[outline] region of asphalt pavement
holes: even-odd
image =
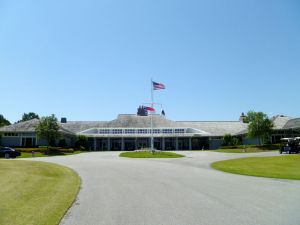
[[[300,181],[279,179],[251,177],[220,172],[210,168],[210,162],[233,158],[260,155],[278,155],[278,152],[266,153],[234,154],[201,151],[199,152],[184,152],[186,158],[164,159],[139,159],[118,157],[120,152],[92,152],[69,156],[63,156],[43,158],[35,158],[35,160],[57,163],[74,169],[82,179],[82,186],[76,201],[62,221],[60,225],[300,225]]]

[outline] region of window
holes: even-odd
[[[99,132],[99,134],[109,134],[110,132],[110,130],[108,129],[100,129]]]
[[[125,134],[135,134],[135,129],[125,129]]]
[[[19,136],[18,133],[4,133],[4,136],[8,137],[12,137]]]
[[[175,129],[175,133],[185,133],[184,130],[185,129]]]
[[[163,129],[163,133],[165,134],[169,134],[173,133],[172,130],[173,129]]]
[[[153,133],[156,134],[162,133],[161,132],[161,130],[159,129],[153,129]]]
[[[113,129],[112,132],[114,134],[122,134],[122,129]]]
[[[27,137],[35,137],[35,133],[22,133],[23,138],[24,136]]]
[[[146,129],[138,129],[138,134],[147,134],[148,132],[148,130]]]

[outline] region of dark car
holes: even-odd
[[[0,147],[0,157],[11,158],[16,158],[16,157],[21,155],[22,154],[18,151],[14,149],[7,147]]]
[[[281,141],[280,154],[285,153],[291,154],[292,153],[299,153],[300,150],[298,142],[296,138],[282,138]]]

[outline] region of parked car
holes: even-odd
[[[296,143],[298,150],[298,154],[300,151],[300,137],[295,137],[295,139],[294,139]]]
[[[299,141],[300,139],[296,138],[282,138],[281,140],[280,138],[281,144],[281,146],[279,152],[280,150],[280,154],[285,153],[291,154],[292,153],[298,153],[300,152],[300,148]]]
[[[18,151],[12,148],[6,147],[0,147],[0,157],[11,158],[16,158],[16,157],[21,155],[21,152]]]

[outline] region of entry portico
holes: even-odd
[[[211,145],[211,142],[219,142],[223,134],[224,130],[236,129],[238,126],[238,131],[245,129],[245,125],[237,121],[228,122],[221,127],[223,127],[222,134],[216,133],[221,130],[219,129],[216,123],[213,130],[215,134],[202,130],[199,126],[195,126],[196,122],[172,121],[167,119],[163,116],[159,115],[152,115],[152,120],[153,126],[151,129],[151,118],[148,116],[140,116],[132,114],[120,114],[116,120],[105,122],[95,122],[94,127],[92,122],[85,124],[87,129],[84,129],[76,134],[87,136],[88,137],[90,150],[133,150],[137,149],[150,148],[151,138],[153,134],[154,142],[154,148],[160,150],[182,150],[205,149],[209,149]],[[71,121],[64,125],[65,128],[69,127],[74,129],[77,126],[83,126],[82,122],[73,122]]]

